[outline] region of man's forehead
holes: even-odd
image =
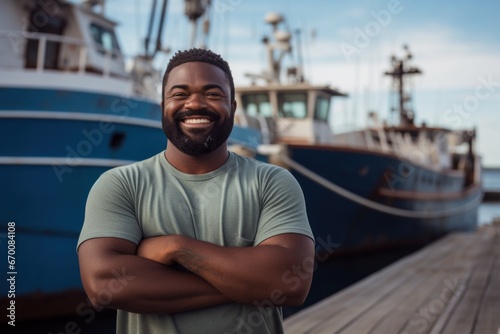
[[[193,61],[195,62],[187,62],[179,65],[175,67],[171,70],[171,74],[174,73],[190,72],[194,71],[207,72],[217,72],[223,75],[225,75],[225,73],[222,69],[215,65],[210,63],[198,61]]]
[[[166,86],[170,86],[180,84],[189,85],[201,81],[208,83],[217,83],[221,85],[227,85],[229,89],[229,81],[224,71],[217,66],[206,62],[186,62],[173,68],[169,74]]]

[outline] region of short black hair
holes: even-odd
[[[233,101],[235,97],[235,90],[234,83],[231,71],[229,66],[227,62],[219,55],[210,50],[197,48],[192,48],[192,49],[181,51],[176,52],[169,62],[163,77],[162,86],[162,108],[164,104],[164,100],[165,88],[168,78],[170,72],[174,68],[185,63],[192,62],[203,62],[211,64],[216,66],[223,70],[229,82],[230,88],[230,93],[231,101]]]

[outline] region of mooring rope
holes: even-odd
[[[352,201],[367,207],[387,214],[411,218],[424,218],[428,219],[435,218],[440,218],[452,215],[456,215],[472,209],[481,202],[481,196],[466,205],[448,209],[432,211],[425,211],[421,212],[395,208],[369,200],[345,189],[333,183],[296,162],[285,155],[282,154],[278,156],[284,163],[301,174],[331,191]]]

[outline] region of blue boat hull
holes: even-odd
[[[384,248],[425,244],[451,231],[473,231],[477,225],[477,212],[482,194],[479,183],[463,189],[464,177],[436,172],[386,154],[332,146],[318,147],[289,145],[288,150],[291,158],[296,162],[333,183],[355,194],[379,204],[394,208],[417,212],[433,212],[454,209],[459,209],[457,213],[434,218],[411,218],[394,215],[369,208],[330,190],[300,173],[292,169],[293,174],[301,185],[305,195],[309,219],[316,239],[337,244],[336,253],[354,252],[380,250]]]

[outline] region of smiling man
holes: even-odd
[[[232,128],[236,106],[233,80],[228,64],[219,56],[208,50],[193,49],[176,53],[169,63],[163,81],[163,128],[168,139],[167,149],[147,160],[107,171],[96,182],[88,197],[84,223],[78,244],[78,254],[83,285],[92,303],[98,307],[117,308],[117,333],[283,333],[281,306],[302,304],[309,290],[314,264],[314,242],[307,218],[302,192],[297,182],[287,170],[229,152],[226,143]]]

